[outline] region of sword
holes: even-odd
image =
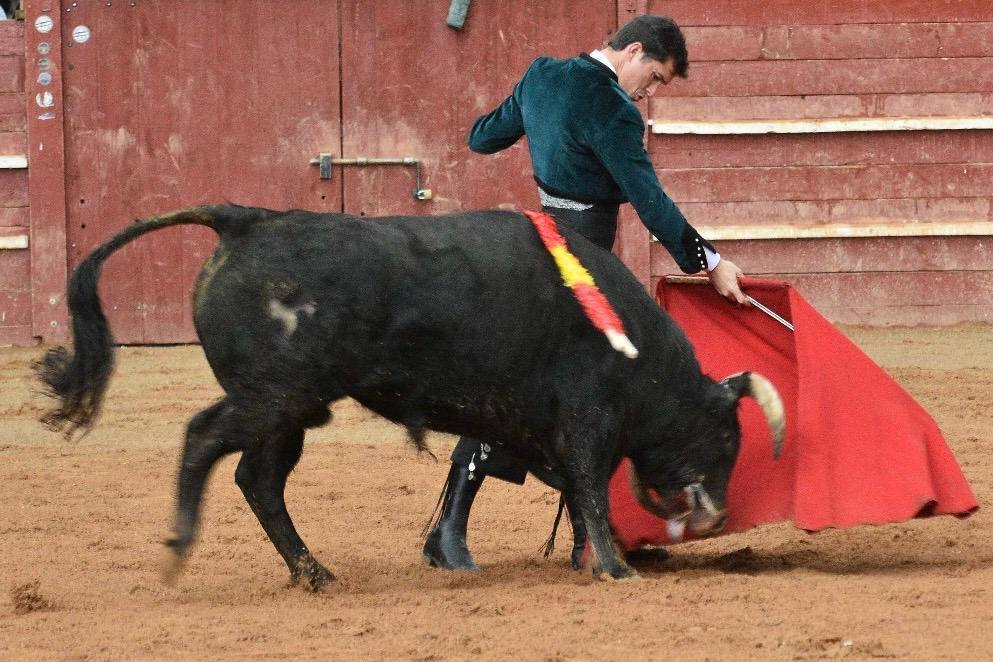
[[[794,331],[794,326],[785,319],[749,295],[746,295],[746,299],[754,306],[783,325],[791,331]]]

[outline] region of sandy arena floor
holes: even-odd
[[[966,326],[940,330],[843,329],[916,397],[940,424],[983,508],[971,519],[940,518],[808,535],[785,524],[677,547],[669,561],[642,562],[639,582],[600,582],[568,568],[568,526],[559,532],[559,548],[548,562],[538,553],[555,513],[557,495],[532,479],[523,489],[492,480],[481,490],[469,541],[483,572],[456,575],[428,568],[420,560],[421,533],[445,476],[452,438],[438,435],[429,440],[440,461],[413,452],[399,429],[348,401],[337,406],[335,423],[310,433],[305,453],[286,490],[290,511],[310,547],[340,578],[321,595],[286,586],[288,573],[232,481],[236,458],[225,460],[210,482],[199,543],[177,587],[160,583],[161,542],[170,532],[175,472],[185,421],[220,394],[198,347],[123,348],[102,421],[86,439],[70,445],[35,422],[46,402],[34,393],[28,365],[41,350],[0,349],[0,544],[0,659],[283,659],[706,660],[804,660],[810,659],[993,660],[993,366],[993,326]]]

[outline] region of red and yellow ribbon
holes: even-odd
[[[574,254],[570,252],[564,239],[558,229],[554,217],[545,213],[524,211],[536,229],[542,242],[553,258],[566,286],[570,288],[586,315],[597,329],[604,333],[613,348],[632,360],[638,356],[638,352],[627,336],[621,320],[607,299],[597,287],[593,278]]]

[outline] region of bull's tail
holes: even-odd
[[[42,416],[41,421],[53,430],[63,431],[68,439],[79,428],[89,431],[99,414],[114,364],[113,340],[101,307],[97,285],[103,263],[116,250],[145,233],[174,225],[195,224],[207,226],[221,234],[230,221],[250,210],[236,207],[197,207],[136,222],[97,248],[76,267],[67,287],[67,301],[72,320],[73,353],[64,347],[51,348],[33,367],[49,394],[58,399],[58,407]]]

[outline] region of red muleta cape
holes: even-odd
[[[704,372],[717,379],[748,369],[770,378],[783,398],[786,416],[786,433],[783,454],[777,462],[772,459],[770,434],[761,411],[750,398],[742,399],[739,411],[742,428],[742,448],[730,481],[727,502],[729,521],[722,534],[739,532],[761,524],[789,520],[806,531],[903,521],[915,517],[948,514],[965,517],[977,509],[977,501],[932,417],[885,372],[819,314],[791,287],[782,282],[749,278],[742,281],[745,292],[795,325],[793,331],[757,309],[729,305],[711,286],[685,282],[659,284],[656,296],[661,306],[676,320],[692,342]],[[670,544],[665,522],[643,509],[630,491],[625,460],[610,481],[611,522],[620,545],[628,551],[646,545]]]

